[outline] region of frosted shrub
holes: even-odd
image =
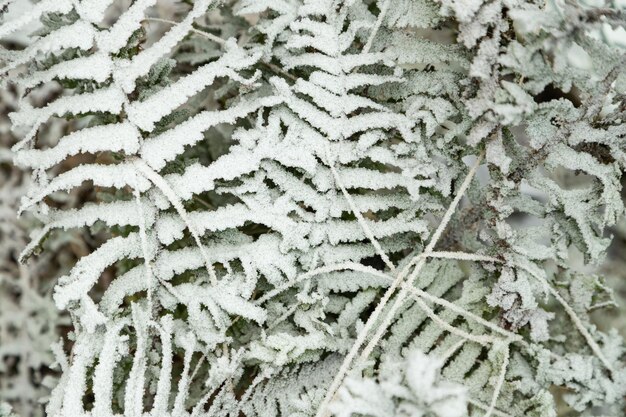
[[[11,147],[14,164],[33,173],[30,187],[23,191],[18,213],[32,213],[40,222],[18,258],[28,264],[50,252],[54,238],[79,229],[90,249],[57,277],[50,299],[71,318],[71,329],[53,349],[60,376],[45,403],[48,417],[355,416],[554,416],[622,413],[626,391],[623,337],[615,330],[597,328],[594,319],[615,310],[615,300],[601,273],[612,236],[624,213],[621,176],[626,166],[626,6],[622,1],[424,0],[128,0],[40,0],[11,15],[19,1],[0,1],[9,13],[0,26],[2,86],[19,92],[17,107],[9,114],[11,129],[20,139]],[[58,91],[41,103],[41,92],[53,87]],[[24,45],[11,41],[33,30]],[[61,204],[71,196],[78,204]]]

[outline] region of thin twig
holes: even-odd
[[[300,275],[294,279],[267,293],[255,301],[255,305],[260,305],[272,298],[292,287],[294,285],[305,280],[322,274],[344,270],[350,270],[369,274],[381,277],[388,278],[389,276],[373,268],[354,262],[347,262],[345,263],[329,265],[321,267]]]
[[[442,363],[444,363],[451,357],[464,345],[466,341],[465,339],[462,339],[456,343],[447,350],[444,354],[440,356]]]
[[[390,0],[386,0],[382,7],[378,16],[374,27],[363,49],[362,53],[368,53],[372,45],[376,35],[379,30],[386,15],[388,9],[390,5]]]
[[[135,175],[135,186],[133,189],[133,193],[135,197],[137,208],[139,215],[139,232],[144,260],[147,282],[147,294],[148,310],[152,316],[153,308],[152,298],[153,282],[153,273],[151,263],[151,257],[149,253],[148,247],[144,213],[139,191],[137,185],[138,179]]]
[[[192,27],[190,31],[200,35],[217,43],[223,46],[227,41],[219,37],[210,33],[199,30]],[[159,18],[148,17],[142,20],[149,21],[165,23],[176,26],[180,23],[175,21]]]
[[[217,43],[222,47],[228,42],[222,38],[212,34],[192,27],[190,30],[192,32],[200,35],[208,39]],[[295,82],[299,78],[285,71],[279,67],[271,63],[267,62],[261,62],[259,63]],[[145,21],[149,21],[165,23],[173,25],[177,25],[180,23],[175,21],[159,18],[154,18],[150,17],[143,20]]]
[[[141,158],[134,158],[134,164],[139,172],[149,180],[167,197],[169,201],[174,207],[186,225],[200,250],[202,256],[212,284],[216,286],[218,282],[216,274],[212,264],[209,260],[205,249],[200,239],[200,235],[191,221],[179,197],[163,177],[146,164]]]
[[[486,346],[497,342],[497,339],[488,335],[473,335],[455,327],[439,317],[416,293],[412,293],[416,302],[422,311],[424,311],[429,318],[439,324],[443,328],[452,334],[459,336],[467,340],[472,341],[481,345]]]
[[[500,372],[498,376],[492,397],[492,399],[488,409],[483,417],[489,417],[493,414],[496,407],[497,401],[502,388],[505,381],[505,377],[509,362],[510,352],[509,345],[507,344],[503,347],[504,351],[504,357]]]
[[[477,400],[470,398],[469,397],[468,402],[473,405],[484,410],[488,410],[489,406]],[[493,416],[504,417],[517,417],[513,415],[512,415],[496,409],[495,408],[492,412]]]
[[[465,317],[473,320],[487,328],[508,338],[515,341],[521,341],[523,340],[522,336],[516,334],[503,329],[492,323],[476,315],[449,301],[439,297],[434,296],[427,292],[413,286],[406,284],[410,293],[414,294],[418,297],[423,298],[435,304],[437,304]]]
[[[341,190],[349,206],[366,236],[370,241],[385,264],[391,271],[395,271],[395,267],[384,251],[372,232],[355,203],[343,184],[337,171],[334,165],[334,161],[330,156],[329,147],[326,148],[328,163],[336,184]]]

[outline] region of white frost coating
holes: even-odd
[[[403,135],[407,141],[414,141],[414,135],[411,130],[415,123],[405,116],[397,113],[375,111],[370,113],[356,115],[352,117],[334,118],[310,103],[295,96],[284,80],[276,77],[271,80],[272,83],[285,99],[287,105],[298,115],[331,139],[345,138],[357,133],[375,129],[398,129]]]
[[[145,264],[142,263],[115,279],[109,286],[105,292],[99,304],[101,311],[109,317],[120,305],[123,301],[124,297],[147,289],[147,281],[145,278]]]
[[[309,82],[324,88],[336,94],[341,94],[362,86],[373,85],[381,85],[390,82],[401,82],[402,78],[378,75],[376,74],[366,74],[354,73],[335,75],[322,71],[314,71],[309,77]]]
[[[113,7],[111,30],[97,30],[89,57],[63,62],[70,52],[57,55],[61,63],[36,73],[46,56],[37,53],[20,88],[43,86],[25,94],[39,108],[52,90],[59,112],[22,106],[26,114],[13,117],[29,132],[19,148],[37,133],[38,142],[15,159],[36,173],[23,207],[37,203],[37,214],[46,226],[33,245],[49,232],[45,247],[57,248],[78,231],[50,233],[52,229],[86,226],[108,240],[57,282],[55,300],[72,314],[76,339],[69,359],[60,358],[64,372],[46,413],[54,417],[162,417],[313,415],[432,415],[455,417],[467,414],[466,400],[485,417],[550,413],[555,406],[549,389],[558,384],[573,408],[602,407],[624,396],[620,339],[590,327],[586,312],[612,303],[600,280],[568,269],[568,246],[575,245],[588,261],[600,260],[607,246],[606,226],[619,221],[623,213],[620,178],[626,161],[620,140],[625,132],[618,101],[623,88],[623,60],[599,38],[585,39],[591,20],[622,18],[609,4],[598,12],[559,1],[544,8],[531,2],[474,1],[469,14],[458,0],[248,0],[218,2],[223,11],[198,10],[198,29],[191,25],[195,8],[183,23],[185,10],[210,4],[183,0],[129,0]],[[110,82],[120,90],[120,100],[105,117],[73,117],[50,121],[53,142],[39,124],[67,108],[75,84],[80,92],[98,88],[91,80]],[[136,200],[60,212],[43,204],[44,196],[84,183],[123,188],[104,199],[127,199],[131,187]],[[548,321],[557,308],[564,308],[574,325],[560,319],[558,332],[574,338],[554,359]],[[98,21],[112,0],[75,0],[83,23]],[[484,154],[490,177],[472,181],[480,156],[463,182],[463,155],[475,154],[477,144]],[[493,281],[507,263],[517,281],[497,280],[501,290],[488,321],[482,318]],[[533,101],[550,84],[566,92],[575,84],[580,107],[566,98]],[[173,26],[168,35],[152,28],[129,49],[123,47],[147,19]],[[109,153],[123,151],[120,165],[90,165],[80,153]],[[524,227],[507,219],[513,213],[540,217],[545,227]],[[154,137],[141,138],[163,118],[175,127]],[[559,304],[537,304],[542,285],[556,297]],[[90,113],[101,97],[94,93],[76,109]],[[573,49],[588,57],[592,65],[571,66]],[[524,183],[550,197],[537,202],[523,190]],[[183,107],[195,115],[183,123],[175,122],[175,110]],[[560,265],[558,274],[540,274],[543,260]],[[349,377],[367,361],[372,377]],[[459,381],[469,392],[440,383],[441,376]],[[570,48],[571,17],[575,17],[577,48]],[[528,37],[516,20],[531,20],[533,31]],[[438,37],[441,21],[449,22],[450,36]],[[98,304],[101,277],[111,280]],[[408,355],[414,348],[442,358]],[[259,370],[252,383],[247,379],[251,365]],[[86,129],[111,118],[117,123]],[[69,80],[49,89],[55,77]],[[575,373],[576,364],[582,364],[584,379]],[[82,130],[53,141],[75,127]],[[108,227],[120,221],[132,227]],[[380,354],[369,357],[380,342]],[[5,52],[9,61],[20,53]]]
[[[150,316],[145,306],[134,303],[130,306],[131,311],[132,323],[136,339],[136,348],[133,357],[131,369],[126,379],[124,401],[124,415],[130,417],[142,417],[143,402],[135,399],[142,398],[144,389],[147,363],[146,359],[147,347],[147,332]]]
[[[185,147],[195,144],[204,138],[203,132],[212,127],[222,123],[233,123],[237,120],[263,107],[276,105],[282,100],[277,97],[267,97],[254,101],[246,101],[226,110],[220,111],[205,111],[169,130],[151,139],[147,139],[142,146],[140,153],[148,165],[157,170],[162,169],[168,161],[172,160],[184,151]]]
[[[135,83],[138,78],[147,74],[152,66],[163,56],[171,51],[188,33],[192,27],[192,22],[206,12],[213,0],[199,0],[194,3],[193,9],[188,14],[185,19],[168,31],[162,38],[149,48],[136,55],[130,62],[120,62],[119,66],[114,72],[114,78],[117,84],[128,94],[132,92],[135,88]]]
[[[136,153],[139,148],[140,133],[133,125],[127,122],[87,128],[69,134],[63,137],[55,147],[46,150],[28,149],[18,151],[14,158],[14,162],[19,165],[47,169],[62,161],[66,158],[81,153],[94,153],[107,151],[116,152],[122,151],[128,155]]]
[[[339,117],[353,112],[359,109],[365,109],[370,108],[385,112],[386,108],[370,99],[352,94],[348,94],[338,95],[330,92],[310,82],[298,79],[295,85],[295,91],[309,95],[317,105],[326,110],[334,117]]]
[[[206,267],[213,284],[217,284],[217,277],[213,267],[208,260],[205,248],[200,239],[199,235],[194,226],[189,220],[188,215],[179,196],[171,186],[161,175],[150,168],[145,162],[138,158],[137,157],[134,161],[135,166],[139,172],[151,181],[157,189],[163,193],[175,209],[178,214],[183,220],[188,228],[194,239],[197,246],[200,248],[203,258],[206,262]]]
[[[72,48],[77,48],[83,50],[88,50],[93,46],[93,42],[96,31],[92,25],[82,21],[77,21],[71,25],[63,27],[38,40],[24,50],[17,53],[15,55],[6,66],[0,68],[0,74],[4,73],[16,68],[20,65],[25,64],[41,54],[44,54]]]
[[[338,56],[341,52],[338,40],[335,32],[330,24],[320,22],[316,22],[309,19],[301,19],[291,24],[290,27],[293,31],[302,30],[311,33],[311,36],[305,35],[293,36],[288,40],[287,47],[291,49],[303,49],[307,47],[312,46],[327,55],[334,57]]]
[[[98,49],[104,53],[108,54],[117,52],[125,46],[128,40],[134,31],[140,28],[142,20],[144,19],[144,11],[155,4],[157,0],[136,0],[127,10],[115,23],[109,30],[100,32],[96,36],[96,42]]]
[[[297,273],[295,268],[293,255],[289,255],[279,258],[273,256],[279,249],[280,238],[273,235],[264,235],[255,242],[247,243],[240,243],[235,245],[223,244],[213,245],[208,255],[211,262],[217,262],[226,263],[232,260],[239,259],[249,269],[249,273],[261,273],[274,285],[284,283],[285,279],[294,279]],[[105,314],[110,315],[118,309],[125,297],[146,289],[145,266],[141,264],[114,280],[105,292],[100,303],[100,307]],[[203,268],[205,264],[199,249],[195,247],[189,247],[175,251],[162,250],[155,261],[154,266],[155,273],[161,280],[170,280],[173,276],[189,270]]]
[[[112,265],[120,259],[125,258],[133,259],[142,256],[142,249],[139,235],[136,233],[132,233],[125,237],[115,237],[110,239],[89,255],[85,256],[79,260],[68,275],[59,278],[59,284],[55,287],[54,294],[54,298],[58,308],[62,309],[66,307],[67,303],[73,300],[79,300],[82,296],[86,295],[99,278],[106,268]],[[150,249],[153,253],[157,251],[154,239],[150,239]]]
[[[293,255],[274,259],[272,254],[279,250],[280,237],[273,234],[262,235],[256,242],[242,243],[235,245],[221,244],[213,245],[208,255],[211,262],[226,262],[237,259],[262,273],[275,284],[284,280],[283,273],[288,279],[295,278],[296,272],[293,263]],[[189,247],[175,251],[161,251],[155,262],[155,271],[161,279],[169,280],[174,276],[186,271],[203,267],[203,262],[198,248]]]
[[[331,203],[327,198],[320,195],[316,189],[296,177],[282,166],[274,161],[266,161],[260,163],[267,176],[295,201],[302,202],[315,210],[315,217],[316,221],[321,221],[325,219],[330,209],[331,204],[341,213],[341,211],[346,211],[347,205],[344,198]]]
[[[376,380],[369,377],[350,376],[338,392],[336,401],[328,407],[337,416],[351,416],[366,410],[372,410],[370,415],[383,416],[399,416],[403,415],[443,417],[463,417],[467,415],[468,390],[465,386],[447,381],[442,377],[441,370],[445,361],[431,353],[427,355],[421,352],[418,347],[413,346],[406,358],[390,358],[381,371]],[[407,409],[412,414],[404,414]]]
[[[98,307],[92,299],[92,298],[86,295],[81,298],[78,310],[80,317],[79,321],[85,331],[92,334],[95,333],[97,328],[106,324],[108,320],[106,316],[99,311]]]
[[[260,157],[254,158],[247,158],[248,155],[228,154],[224,155],[207,167],[198,164],[190,165],[183,175],[173,175],[166,177],[172,186],[177,188],[181,198],[186,200],[191,198],[195,194],[213,190],[215,186],[214,181],[220,179],[229,180],[254,171],[258,168],[260,161]],[[193,183],[189,182],[191,178],[196,178]]]
[[[104,18],[106,9],[116,0],[74,0],[75,8],[81,18],[91,23],[95,24],[100,23]]]
[[[115,368],[122,356],[122,343],[123,336],[119,334],[123,327],[129,324],[127,319],[122,319],[110,324],[107,327],[103,345],[98,357],[98,363],[95,368],[93,381],[94,387],[98,387],[94,393],[94,406],[92,412],[92,416],[109,416],[113,414],[111,407],[113,388],[111,382],[113,379]]]
[[[618,166],[613,164],[607,165],[599,163],[596,158],[586,153],[577,152],[565,145],[557,145],[555,151],[547,158],[546,163],[549,167],[553,168],[559,165],[572,170],[581,170],[589,174],[597,177],[602,183],[604,189],[602,195],[605,204],[604,219],[607,225],[613,225],[618,220],[624,209],[620,193],[621,188],[619,180],[620,176],[620,172]]]
[[[20,213],[41,201],[47,196],[58,191],[67,191],[79,186],[88,181],[92,181],[93,186],[106,187],[110,187],[121,189],[128,186],[136,189],[140,192],[147,191],[151,186],[150,181],[138,174],[136,169],[132,163],[123,163],[115,165],[87,164],[78,166],[53,178],[46,186],[39,189],[34,189],[23,201],[18,213]]]
[[[92,333],[82,332],[76,342],[73,348],[73,352],[75,356],[68,371],[67,370],[69,382],[63,396],[62,408],[58,415],[67,416],[71,415],[80,416],[85,415],[83,400],[84,395],[87,388],[86,383],[87,379],[86,377],[87,369],[93,362],[97,353],[95,347],[102,341],[100,335],[96,335]]]
[[[154,416],[162,416],[166,415],[170,395],[171,383],[172,355],[171,336],[172,338],[172,316],[166,315],[161,318],[159,332],[163,351],[161,363],[161,368],[159,375],[153,408],[151,414]]]
[[[356,242],[364,240],[368,237],[357,223],[337,220],[330,220],[320,224],[314,224],[310,240],[313,245],[317,245],[327,240],[333,245],[344,242]],[[412,231],[426,237],[428,234],[428,223],[423,220],[414,220],[408,221],[405,219],[394,218],[389,220],[373,222],[369,221],[366,223],[372,231],[374,237],[378,239],[399,234],[405,232]]]
[[[182,175],[168,175],[168,181],[179,190],[180,198],[189,199],[195,194],[213,190],[215,180],[231,180],[257,170],[262,160],[275,160],[287,167],[298,167],[313,174],[316,172],[317,164],[315,158],[308,152],[303,151],[312,146],[311,140],[315,143],[315,138],[310,136],[292,136],[287,140],[278,141],[269,136],[264,139],[253,150],[249,150],[244,146],[234,146],[229,153],[222,156],[207,167],[197,164],[190,165]]]
[[[85,93],[77,95],[62,97],[43,107],[39,108],[34,108],[26,103],[24,103],[20,111],[9,114],[15,127],[25,126],[29,127],[43,122],[53,116],[61,116],[68,113],[75,114],[79,114],[94,111],[98,111],[116,113],[120,112],[126,97],[121,90],[115,87],[109,87],[109,88],[97,90],[92,93]]]
[[[35,21],[45,14],[50,13],[69,13],[72,9],[73,5],[71,0],[44,0],[34,5],[30,11],[8,21],[0,26],[0,39],[10,34],[21,29],[30,23]]]
[[[388,189],[392,189],[396,187],[405,187],[413,195],[418,195],[418,191],[422,187],[426,188],[434,185],[434,180],[430,179],[420,180],[408,177],[401,174],[391,173],[384,173],[362,168],[343,168],[338,170],[341,178],[346,188]]]
[[[267,317],[267,313],[261,308],[231,293],[226,289],[218,287],[213,287],[207,288],[189,284],[182,284],[175,287],[177,290],[189,302],[199,302],[203,304],[212,301],[228,313],[241,316],[259,323],[263,323]]]
[[[205,212],[193,212],[189,213],[189,218],[197,231],[202,234],[208,231],[218,231],[241,226],[253,218],[253,212],[243,204],[235,204],[216,209],[215,211]],[[168,245],[178,239],[182,238],[186,225],[182,220],[176,216],[168,215],[161,215],[157,221],[155,228],[159,240],[164,244]]]
[[[24,103],[22,109],[9,115],[15,127],[27,126],[31,128],[30,132],[19,142],[13,146],[13,151],[18,151],[34,137],[40,125],[46,122],[51,116],[62,116],[66,114],[83,114],[89,112],[100,112],[119,113],[126,98],[122,91],[115,87],[97,90],[92,93],[87,93],[74,96],[62,97],[42,108],[34,108]]]
[[[101,221],[110,226],[115,225],[123,225],[138,226],[142,220],[137,211],[136,202],[132,201],[115,201],[117,202],[102,204],[86,204],[81,208],[61,211],[55,210],[51,211],[47,224],[33,240],[29,244],[19,257],[23,259],[31,254],[45,236],[51,231],[55,229],[69,229],[92,225],[97,221]],[[144,207],[144,214],[147,226],[151,226],[157,217],[153,206],[145,202]]]
[[[366,65],[372,65],[380,62],[385,63],[389,58],[387,55],[380,53],[356,54],[352,55],[343,55],[337,58],[328,56],[320,53],[304,53],[299,55],[285,57],[283,60],[286,70],[297,67],[310,67],[313,62],[315,67],[334,75],[338,75],[351,72],[354,68]]]
[[[197,93],[210,84],[218,77],[226,77],[245,83],[249,83],[239,76],[236,71],[242,69],[250,67],[258,60],[259,56],[252,56],[245,53],[234,45],[230,44],[230,49],[218,60],[205,65],[199,68],[191,74],[184,77],[169,85],[141,102],[137,101],[129,105],[127,111],[129,119],[144,131],[152,131],[156,122],[187,101],[189,97]]]
[[[26,77],[18,79],[14,82],[19,85],[25,88],[31,88],[54,79],[71,79],[92,80],[102,84],[111,75],[113,67],[113,63],[107,55],[101,53],[97,53],[85,57],[81,57],[66,61],[63,61],[53,66],[48,70],[36,72]]]
[[[281,233],[284,239],[289,241],[294,246],[303,249],[307,246],[304,238],[310,228],[307,224],[299,224],[290,219],[286,213],[281,213],[277,208],[273,214],[271,210],[251,209],[242,203],[221,207],[213,211],[190,212],[188,217],[198,232],[202,234],[208,231],[219,231],[242,226],[247,222],[251,222],[265,225]],[[186,227],[185,223],[179,218],[175,216],[163,215],[157,221],[155,227],[157,235],[160,241],[167,245],[183,237],[183,232]]]

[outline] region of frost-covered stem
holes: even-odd
[[[480,401],[470,398],[468,398],[468,402],[473,405],[484,410],[488,410],[489,406],[485,404]],[[492,410],[492,415],[499,417],[518,417],[511,414],[506,413],[496,409]]]
[[[135,166],[139,171],[143,175],[149,180],[167,197],[169,201],[174,207],[185,223],[200,250],[203,259],[213,285],[218,285],[217,277],[214,269],[209,259],[203,244],[201,243],[200,236],[190,219],[180,199],[174,190],[170,186],[165,179],[146,164],[143,160],[136,158],[134,161]]]
[[[616,301],[611,300],[592,305],[587,308],[587,311],[590,311],[601,308],[613,307],[616,308],[620,306],[615,302]]]
[[[292,315],[300,306],[299,302],[295,301],[294,300],[294,305],[289,308],[286,312],[277,319],[270,325],[268,326],[267,331],[268,333],[281,323]]]
[[[137,398],[143,398],[144,387],[146,367],[146,352],[148,348],[146,329],[148,324],[144,322],[144,318],[141,309],[138,304],[132,303],[131,307],[132,323],[135,330],[137,347],[133,357],[132,366],[127,381],[124,398],[124,412],[126,416],[140,417],[142,413],[142,409],[143,405],[141,401],[136,401]],[[95,389],[99,389],[96,385]]]
[[[107,327],[105,335],[99,355],[99,359],[94,371],[93,384],[94,390],[94,405],[91,411],[93,416],[98,417],[106,417],[112,415],[111,403],[113,391],[113,387],[112,383],[114,370],[117,360],[116,355],[118,354],[119,332],[121,328],[128,324],[128,320],[121,320],[116,323]]]
[[[385,278],[392,279],[389,275],[383,273],[373,268],[365,266],[364,265],[352,262],[346,262],[348,263],[335,264],[329,265],[312,270],[295,278],[295,279],[284,284],[267,293],[255,301],[255,305],[260,305],[298,283],[321,274],[344,270],[351,270],[366,273]]]
[[[464,345],[466,341],[465,339],[462,339],[456,343],[447,350],[444,354],[440,356],[442,363],[444,363],[451,357]]]
[[[348,354],[344,359],[341,366],[323,400],[315,417],[323,417],[327,416],[326,409],[334,397],[335,393],[341,384],[361,346],[365,341],[367,335],[381,313],[384,307],[395,290],[403,281],[404,276],[401,272],[387,290],[376,307],[359,333],[356,340]],[[423,258],[419,260],[424,261]]]
[[[213,395],[216,391],[225,386],[225,382],[214,389],[208,391],[199,401],[194,407],[192,410],[190,417],[197,417],[205,405]]]
[[[491,343],[496,343],[498,339],[487,335],[473,335],[464,331],[454,327],[444,320],[439,317],[420,297],[413,293],[416,302],[420,308],[429,318],[437,323],[442,327],[452,334],[459,336],[467,340],[472,341],[481,345],[486,346]]]
[[[354,201],[347,191],[334,165],[334,160],[330,158],[330,153],[327,147],[327,152],[328,164],[337,186],[339,186],[350,208],[357,219],[358,222],[367,237],[370,241],[385,264],[391,271],[395,271],[395,267],[384,251],[357,207]]]
[[[188,387],[190,379],[189,375],[189,371],[193,354],[195,349],[195,339],[192,339],[189,343],[185,350],[184,360],[183,371],[181,378],[178,385],[178,392],[174,401],[174,408],[172,414],[172,416],[178,417],[183,415],[184,407],[185,400],[187,399]]]
[[[162,326],[156,325],[160,335],[162,348],[161,370],[160,370],[156,393],[152,411],[153,416],[165,415],[167,411],[168,402],[171,390],[172,351],[172,327],[173,321],[171,316],[164,316],[161,320]]]
[[[248,401],[250,397],[254,392],[255,387],[264,380],[270,377],[273,372],[271,368],[265,370],[254,378],[250,385],[246,390],[237,403],[237,407],[233,411],[231,415],[242,415],[241,410],[244,404]]]
[[[436,251],[426,254],[420,254],[423,256],[430,258],[437,258],[457,260],[463,260],[481,262],[485,262],[502,263],[504,262],[500,259],[488,256],[463,252]]]
[[[599,346],[585,327],[573,309],[569,305],[560,295],[543,277],[539,276],[530,269],[520,264],[514,263],[513,265],[527,272],[536,279],[541,282],[562,306],[571,319],[594,353],[601,361],[607,369],[612,370],[612,367],[602,352]],[[485,261],[497,263],[504,263],[504,261],[496,258],[480,255],[471,254],[459,252],[433,252],[426,256],[431,257],[464,260]],[[480,323],[510,337],[513,336],[520,341],[519,337],[487,322],[475,315],[474,319],[483,323]],[[442,304],[447,303],[446,307],[455,310],[459,307],[443,299],[437,299],[435,302]],[[423,297],[433,297],[429,293],[423,292]],[[422,291],[414,288],[410,291]],[[461,314],[472,313],[466,312]]]
[[[206,359],[206,353],[203,353],[201,357],[199,359],[191,374],[190,378],[190,381],[194,381],[193,380],[197,374],[199,372],[200,368]]]
[[[397,276],[385,293],[359,333],[352,347],[344,359],[323,400],[316,414],[316,417],[323,417],[327,415],[326,409],[334,397],[336,391],[340,386],[360,348],[363,344],[369,332],[376,322],[383,309],[397,288],[403,283],[408,270],[415,260],[419,259],[418,264],[415,268],[414,273],[409,278],[410,283],[416,274],[415,271],[419,272],[425,262],[425,258],[417,254],[409,263]],[[429,254],[433,249],[455,210],[465,191],[469,186],[483,157],[482,153],[477,159],[464,180],[456,196],[447,210],[441,222],[432,237],[424,253]],[[404,296],[398,298],[384,322],[390,322],[392,315],[402,302],[409,288],[404,286],[402,293]],[[386,329],[381,330],[368,346],[374,347]]]
[[[508,343],[504,345],[504,356],[503,361],[499,375],[495,385],[490,405],[485,414],[484,417],[491,417],[495,409],[497,401],[505,380],[505,377],[509,362],[510,352],[509,345]]]
[[[19,141],[11,147],[11,151],[16,152],[23,149],[26,145],[30,143],[31,141],[36,140],[36,134],[41,124],[45,123],[46,119],[41,117],[35,121],[34,126],[24,137],[24,138]],[[2,72],[2,68],[0,68],[0,73]]]
[[[153,310],[152,294],[153,280],[153,273],[151,263],[151,257],[149,253],[148,246],[145,224],[145,216],[142,205],[140,193],[137,184],[139,179],[135,176],[135,186],[133,190],[139,215],[139,231],[144,261],[147,283],[147,298],[149,315],[151,315]]]
[[[228,389],[232,387],[232,380],[227,378],[221,385],[211,392],[208,392],[198,405],[197,407],[202,404],[202,406],[198,408],[198,414],[204,405],[213,395],[217,391],[218,391],[211,403],[209,409],[205,415],[210,416],[214,415],[213,407],[219,408]],[[192,412],[192,417],[195,415]]]
[[[439,297],[434,296],[427,292],[413,286],[409,286],[408,291],[414,294],[418,297],[423,298],[429,301],[442,306],[458,314],[471,319],[489,329],[515,341],[521,341],[523,340],[521,336],[507,331],[488,321],[468,311],[449,301]]]
[[[363,350],[356,363],[363,363],[369,356],[390,325],[393,318],[396,312],[402,305],[406,299],[407,295],[410,290],[406,284],[403,273],[398,277],[402,277],[401,282],[401,290],[386,316],[384,317],[382,322],[378,327],[373,337]],[[414,270],[414,273],[410,275],[407,281],[411,283],[426,263],[426,257],[421,257]]]
[[[383,296],[373,312],[370,316],[361,330],[358,334],[355,342],[345,358],[338,372],[332,382],[316,414],[316,417],[324,417],[327,415],[326,410],[333,398],[336,391],[340,386],[345,376],[349,370],[352,362],[356,356],[360,347],[365,341],[367,335],[382,311],[383,308],[395,290],[402,281],[403,276],[401,273],[392,283]]]
[[[368,53],[379,30],[386,15],[388,9],[390,5],[390,0],[386,0],[382,7],[378,16],[374,27],[363,49],[362,53]]]
[[[223,46],[226,42],[225,40],[217,36],[210,33],[199,30],[194,28],[190,28],[189,30],[194,33],[198,34],[219,44]],[[166,19],[158,18],[148,17],[143,20],[145,21],[149,21],[165,23],[170,24],[175,26],[179,24],[179,22],[174,21]]]
[[[603,101],[607,96],[611,86],[620,74],[626,64],[626,55],[623,55],[620,60],[610,72],[606,76],[603,80],[601,80],[602,93],[596,94],[590,98],[590,100],[586,106],[585,116],[587,119],[591,119],[597,116],[602,111],[603,105]]]
[[[482,152],[477,158],[474,164],[471,168],[460,187],[454,199],[448,208],[441,221],[434,233],[429,243],[425,249],[424,252],[428,254],[432,253],[437,243],[455,211],[459,203],[466,191],[469,187],[484,156]]]

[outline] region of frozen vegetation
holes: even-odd
[[[624,416],[626,389],[626,226],[622,175],[626,167],[626,1],[617,0],[0,0],[0,417],[333,417],[519,417]]]

